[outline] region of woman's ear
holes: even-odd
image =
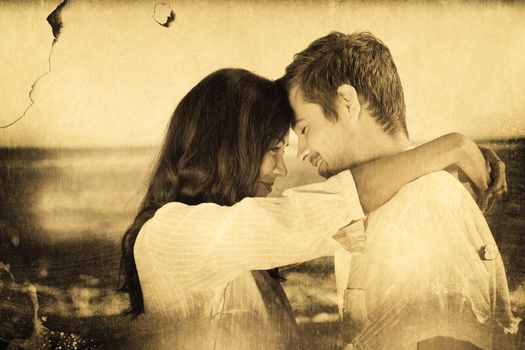
[[[338,116],[339,120],[357,121],[359,118],[361,107],[360,103],[358,99],[357,93],[354,87],[348,84],[343,84],[338,87],[337,92],[337,104],[336,102]]]

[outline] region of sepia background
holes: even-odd
[[[98,348],[124,335],[129,322],[118,315],[127,306],[125,297],[114,292],[118,284],[119,243],[122,233],[131,222],[171,113],[182,96],[203,77],[221,67],[242,67],[269,78],[279,78],[295,54],[317,38],[333,30],[348,32],[368,30],[383,40],[391,50],[404,86],[407,109],[407,122],[412,140],[417,144],[455,130],[493,148],[507,164],[510,194],[499,202],[487,218],[504,257],[510,284],[513,307],[519,316],[525,317],[525,225],[524,212],[525,86],[525,4],[518,2],[436,2],[284,1],[163,1],[67,1],[59,13],[62,27],[56,39],[47,18],[63,1],[3,1],[0,5],[0,262],[9,262],[17,282],[30,281],[37,289],[39,305],[38,317],[46,329],[49,347],[74,343],[77,348]],[[290,268],[284,285],[300,325],[312,348],[325,349],[336,346],[337,310],[331,258],[325,258]],[[312,168],[295,160],[296,140],[293,134],[286,156],[289,176],[279,180],[273,196],[288,187],[321,180]],[[518,349],[525,344],[522,330],[517,336],[501,338],[501,348]],[[165,8],[172,8],[175,19],[167,27],[160,24]]]

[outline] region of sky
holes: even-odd
[[[62,1],[0,2],[0,127],[9,124],[24,114],[15,124],[0,130],[0,146],[47,147],[106,147],[157,146],[161,141],[170,116],[178,102],[198,81],[216,69],[227,67],[241,67],[272,79],[280,77],[295,54],[305,48],[309,43],[333,30],[345,32],[370,31],[385,42],[392,52],[404,87],[409,131],[414,142],[427,140],[455,130],[475,139],[525,137],[525,5],[518,2],[398,2],[394,4],[383,2],[326,1],[322,2],[216,1],[163,1],[175,12],[175,19],[169,27],[161,26],[154,18],[155,1],[69,1],[62,13],[63,29],[54,45],[53,34],[46,18]]]

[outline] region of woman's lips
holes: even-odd
[[[269,194],[272,190],[272,188],[273,184],[271,184],[264,182],[260,181],[262,182],[260,182],[268,192]]]

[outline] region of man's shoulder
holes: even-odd
[[[443,170],[441,170],[423,176],[403,186],[399,192],[399,194],[407,193],[408,194],[413,194],[413,192],[432,194],[438,194],[437,199],[445,197],[450,200],[450,195],[454,195],[451,197],[456,197],[458,193],[461,194],[469,194],[458,179],[449,173]]]
[[[369,215],[370,219],[384,218],[394,219],[401,222],[405,216],[409,215],[411,208],[417,208],[423,211],[426,207],[430,211],[440,208],[445,208],[451,211],[455,211],[464,205],[465,201],[471,201],[473,200],[468,192],[459,181],[452,175],[445,171],[438,171],[423,176],[407,184],[401,188],[399,192],[384,205]]]
[[[470,195],[458,179],[446,171],[437,171],[423,176],[403,186],[397,194],[391,199],[394,201],[417,201],[444,202],[450,204],[463,198]]]

